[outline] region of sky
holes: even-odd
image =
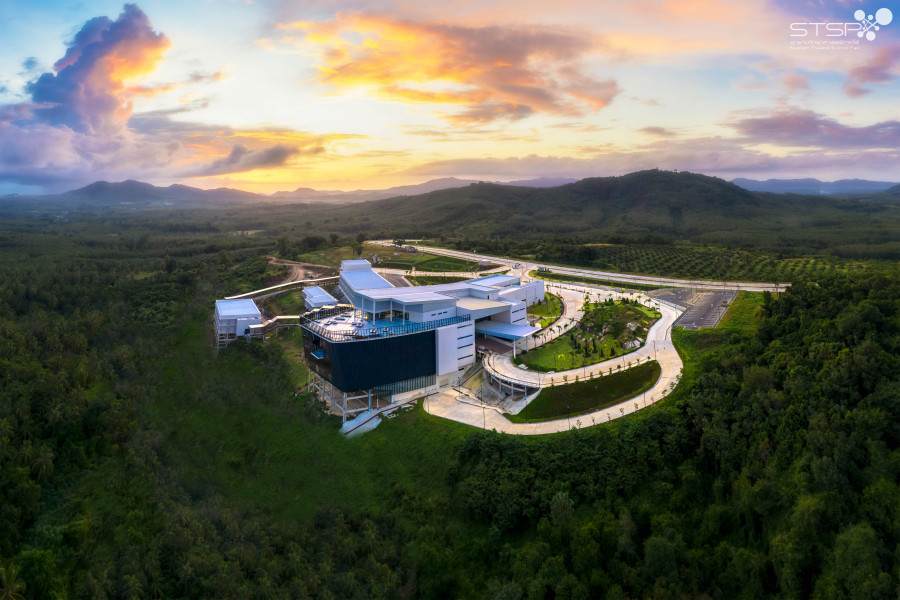
[[[744,0],[735,3],[710,0],[497,0],[165,0],[146,0],[129,4],[104,0],[1,0],[0,5],[0,193],[57,193],[99,180],[135,179],[159,185],[178,183],[204,188],[228,187],[262,193],[307,188],[326,190],[378,189],[451,176],[489,181],[617,175],[648,168],[697,172],[720,177],[900,180],[900,0]]]

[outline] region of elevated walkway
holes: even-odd
[[[237,295],[226,297],[227,300],[245,299],[260,300],[294,290],[304,288],[310,286],[318,286],[324,284],[339,282],[339,276],[333,276],[323,278],[302,280],[289,282]]]

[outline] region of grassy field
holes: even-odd
[[[274,315],[297,315],[306,312],[305,304],[301,290],[296,290],[268,299],[265,304],[265,308]]]
[[[672,340],[683,361],[685,381],[692,380],[700,371],[701,365],[708,361],[715,362],[721,360],[718,349],[727,344],[733,334],[752,332],[757,326],[757,315],[763,303],[763,293],[740,291],[715,329],[691,331],[676,326],[672,331]]]
[[[475,266],[475,263],[455,258],[423,253],[408,253],[377,244],[365,243],[363,247],[362,258],[372,261],[375,255],[380,261],[375,264],[376,267],[409,270],[415,267],[415,271],[430,272],[457,271],[463,272]],[[359,258],[351,245],[310,252],[298,255],[297,260],[305,262],[339,268],[341,261]],[[493,266],[478,270],[493,268]]]
[[[634,350],[625,351],[617,338],[625,329],[627,323],[634,321],[649,328],[659,316],[654,310],[639,304],[617,304],[613,307],[596,303],[591,305],[593,311],[586,314],[580,325],[573,330],[578,339],[579,349],[575,348],[570,334],[568,333],[536,348],[520,354],[514,359],[517,364],[525,364],[532,370],[544,372],[564,370],[594,364],[615,356],[626,354]],[[603,325],[608,323],[612,332],[604,337],[599,334]],[[589,343],[592,351],[594,346],[589,340],[596,340],[596,352],[588,351],[585,342]],[[590,333],[583,328],[590,324]]]
[[[413,284],[421,286],[428,285],[433,285],[459,282],[468,280],[470,278],[464,277],[442,276],[409,276],[408,278]]]
[[[396,256],[380,254],[382,262],[378,263],[377,267],[409,270],[413,269],[424,272],[449,272],[458,271],[462,272],[476,268],[477,263],[452,257],[441,256],[424,253],[407,253],[401,252]],[[480,271],[493,268],[497,265],[491,265],[476,269]]]
[[[610,287],[648,291],[660,289],[665,289],[669,286],[663,286],[645,285],[641,284],[583,277],[551,272],[541,272],[533,270],[528,273],[532,277],[550,281],[561,282],[583,283]]]
[[[297,256],[298,261],[338,268],[340,267],[341,261],[359,258],[352,246],[347,245],[304,253]],[[385,250],[384,246],[374,244],[364,243],[362,257],[369,259],[374,254],[382,257]]]
[[[544,301],[540,304],[533,304],[527,308],[527,314],[542,317],[538,325],[542,329],[546,327],[555,321],[562,315],[563,309],[562,299],[555,295],[545,292]]]
[[[659,378],[662,369],[655,360],[623,371],[586,381],[544,389],[523,411],[516,415],[506,415],[511,421],[520,423],[552,420],[569,417],[574,417],[612,406],[637,395],[652,387]],[[593,423],[582,423],[582,425],[590,425]]]

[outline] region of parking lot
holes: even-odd
[[[655,298],[672,303],[685,308],[689,307],[701,294],[687,288],[673,288],[650,292],[648,295]]]
[[[731,290],[705,292],[688,305],[687,309],[675,323],[675,326],[680,326],[690,330],[697,330],[703,328],[714,328],[718,323],[735,297],[738,292]]]

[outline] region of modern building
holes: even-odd
[[[225,347],[239,336],[249,336],[251,332],[251,326],[262,324],[262,314],[253,300],[249,299],[216,300],[215,309],[215,324],[217,348]]]
[[[327,306],[335,306],[339,303],[332,295],[320,287],[316,286],[304,288],[302,293],[305,305],[307,309],[318,309]]]
[[[527,324],[526,306],[544,298],[544,284],[540,280],[525,284],[516,276],[494,275],[448,284],[397,288],[374,271],[366,259],[342,262],[339,286],[349,304],[312,311],[301,317],[305,356],[313,378],[312,385],[331,406],[340,410],[345,419],[358,412],[392,402],[398,394],[430,390],[454,383],[476,359],[476,345],[479,338],[490,337],[514,342],[538,330]]]

